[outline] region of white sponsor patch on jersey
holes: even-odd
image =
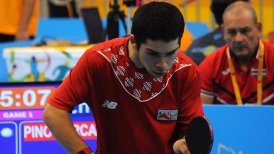
[[[157,120],[177,120],[178,115],[178,111],[177,109],[173,110],[165,110],[159,109],[158,111]]]

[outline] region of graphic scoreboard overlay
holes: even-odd
[[[9,84],[0,83],[0,144],[1,154],[38,154],[36,153],[44,154],[55,153],[62,154],[66,154],[67,152],[55,139],[47,127],[42,120],[42,114],[46,103],[49,97],[54,91],[59,86],[60,82],[38,82],[34,83],[7,83]],[[74,108],[71,114],[75,128],[79,134],[89,145],[92,149],[96,150],[96,143],[97,133],[94,118],[88,107],[84,102]]]

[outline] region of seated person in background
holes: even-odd
[[[0,12],[1,10],[0,17],[0,43],[7,42],[15,41],[19,41],[31,39],[36,35],[38,25],[39,15],[39,0],[0,0]]]
[[[162,2],[152,2],[141,6],[135,13],[133,17],[132,28],[132,35],[111,40],[95,45],[86,51],[67,77],[51,96],[48,103],[45,107],[43,119],[58,141],[72,153],[92,153],[92,151],[76,131],[72,124],[69,114],[75,106],[83,102],[88,104],[95,118],[96,125],[98,132],[96,153],[119,154],[174,153],[189,153],[184,137],[187,126],[194,117],[204,115],[200,95],[200,78],[195,65],[188,57],[179,51],[180,43],[185,23],[182,15],[178,8],[168,3]]]
[[[221,31],[221,26],[223,23],[222,15],[227,6],[236,1],[238,0],[212,0],[210,7],[210,9],[213,14],[218,27],[211,32],[194,40],[186,50],[186,54],[198,65],[202,62],[205,57],[214,51],[218,48],[226,44]],[[248,0],[242,0],[245,1],[250,1]]]
[[[260,38],[261,28],[261,24],[257,22],[256,12],[250,3],[240,1],[232,4],[225,10],[223,17],[223,35],[227,43],[228,44],[220,48],[210,55],[199,65],[199,69],[202,81],[202,86],[201,95],[203,104],[204,103],[239,104],[240,105],[244,103],[256,104],[274,104],[274,65],[273,61],[274,57],[274,46],[267,42],[262,41]]]

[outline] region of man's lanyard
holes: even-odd
[[[261,40],[259,43],[259,49],[258,66],[257,84],[257,104],[260,105],[262,104],[262,76],[263,64],[264,50],[264,46]],[[230,74],[236,98],[236,101],[238,105],[242,105],[243,104],[240,91],[239,88],[236,77],[235,68],[233,61],[230,55],[229,48],[228,46],[226,50],[226,51],[228,59],[228,64],[230,72]]]

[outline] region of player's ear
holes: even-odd
[[[130,38],[130,42],[133,43],[131,44],[136,43],[133,33],[132,35],[131,33]]]
[[[130,40],[129,40],[132,45],[133,48],[136,49],[137,49],[137,46],[136,41],[134,37],[135,36],[131,34],[130,36]]]

